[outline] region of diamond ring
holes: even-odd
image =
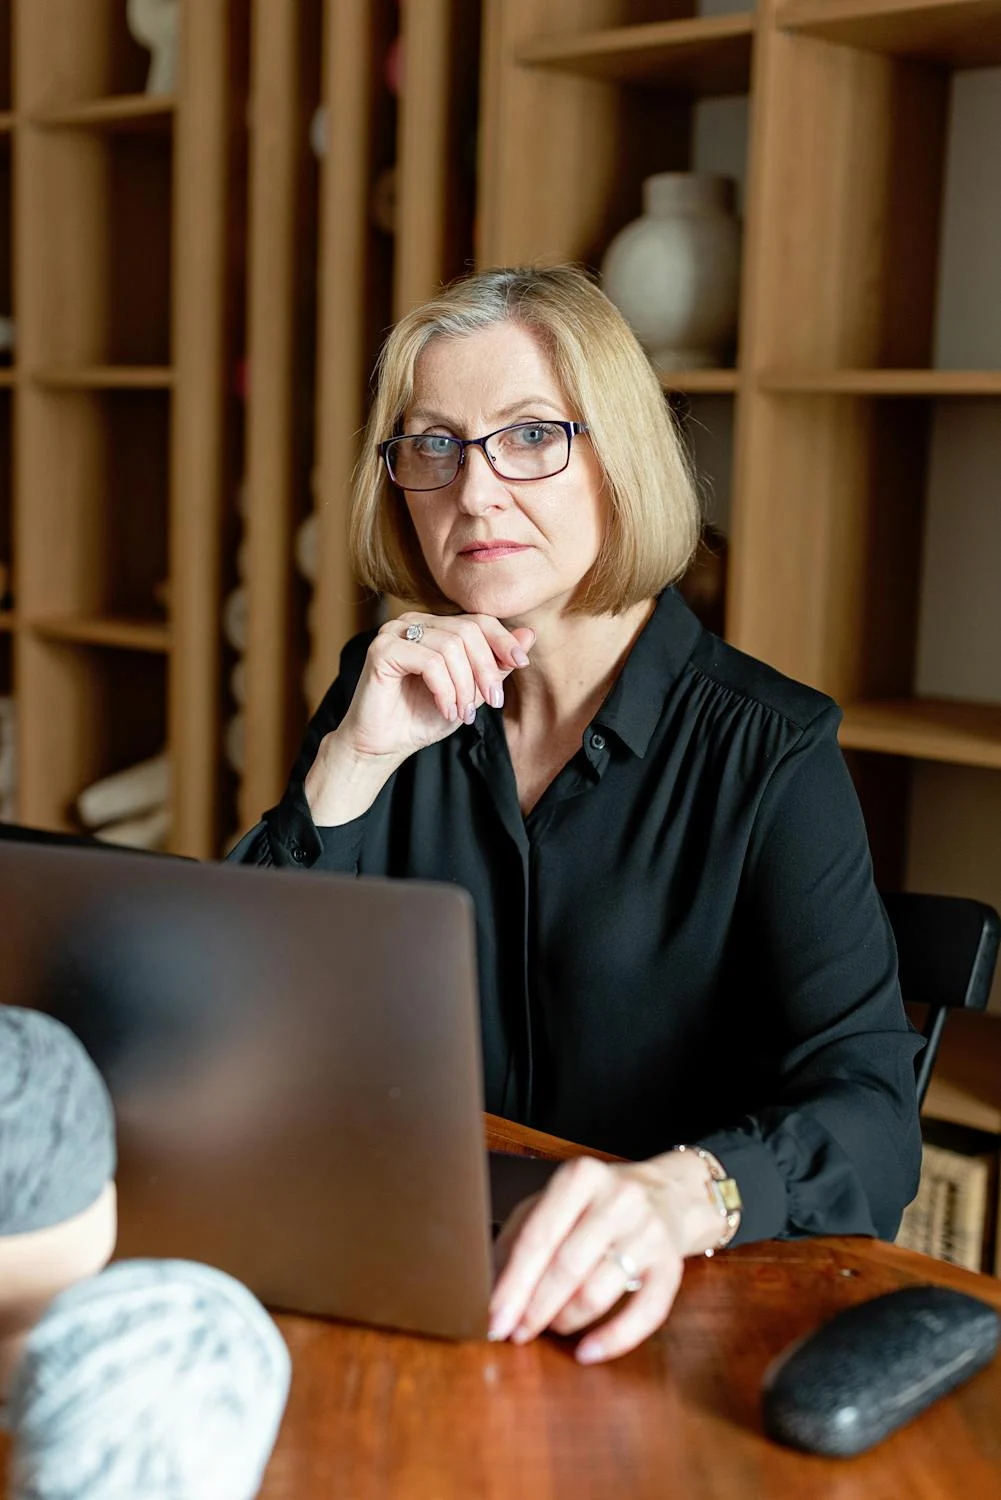
[[[627,1254],[608,1249],[605,1253],[605,1258],[614,1262],[621,1270],[625,1278],[625,1291],[631,1293],[640,1290],[643,1284],[639,1268],[633,1260]]]
[[[420,643],[425,632],[425,626],[419,622],[409,624],[404,633],[404,639],[411,642]]]

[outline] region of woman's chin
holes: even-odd
[[[532,586],[523,581],[453,579],[444,591],[463,614],[481,614],[502,620],[515,620],[561,606],[567,596],[556,596],[551,588]]]

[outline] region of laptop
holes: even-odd
[[[439,884],[210,864],[73,846],[0,842],[0,1002],[45,1010],[76,1031],[107,1081],[118,1119],[119,1257],[180,1257],[215,1265],[243,1281],[267,1306],[458,1338],[484,1336],[491,1279],[491,1230],[518,1198],[541,1187],[554,1165],[520,1158],[498,1158],[492,1205],[484,1135],[473,906],[463,889]]]

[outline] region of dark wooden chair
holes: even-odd
[[[898,950],[902,997],[906,1003],[928,1007],[923,1030],[927,1045],[917,1061],[917,1089],[919,1104],[923,1101],[932,1073],[941,1036],[950,1010],[983,1011],[989,998],[998,958],[1001,918],[992,906],[969,898],[907,892],[882,894]]]

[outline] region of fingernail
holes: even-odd
[[[578,1362],[585,1364],[596,1362],[602,1358],[603,1352],[602,1344],[593,1340],[587,1340],[579,1345],[575,1353],[575,1357]]]
[[[498,709],[504,706],[504,695],[503,688],[497,684],[490,691],[490,701],[493,708]]]
[[[476,717],[476,707],[474,703],[466,704],[463,714],[464,721],[468,725],[472,725]]]
[[[529,658],[526,652],[521,647],[517,647],[512,650],[511,656],[516,665],[523,668],[529,664]]]
[[[512,1342],[519,1345],[526,1343],[532,1336],[530,1328],[523,1324],[516,1328],[511,1337]]]
[[[512,1330],[516,1321],[516,1316],[510,1307],[502,1306],[493,1313],[490,1320],[488,1338],[492,1341],[499,1341],[508,1337]]]

